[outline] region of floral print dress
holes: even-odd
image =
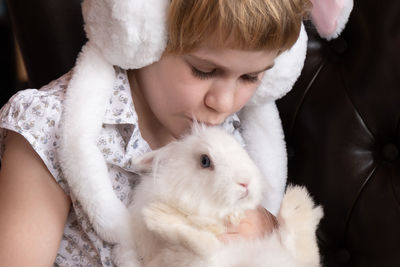
[[[63,76],[38,90],[34,89],[29,89],[16,93],[0,111],[0,155],[2,156],[4,149],[3,140],[9,130],[19,133],[26,139],[41,158],[56,181],[71,199],[72,203],[54,266],[113,266],[110,254],[112,245],[100,239],[93,229],[79,202],[70,193],[68,184],[64,178],[56,152],[59,146],[61,116],[63,109],[63,101],[68,83],[71,77],[71,71]],[[125,70],[115,68],[116,77],[112,95],[109,101],[103,121],[103,125],[101,133],[97,140],[97,145],[106,160],[114,191],[121,201],[127,206],[133,188],[138,182],[138,176],[133,171],[130,159],[151,150],[146,141],[142,138],[138,126],[138,119],[134,108],[129,84]],[[238,116],[234,115],[226,119],[222,126],[231,133],[243,144],[240,134],[239,121]]]

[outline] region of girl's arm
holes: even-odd
[[[1,163],[0,178],[0,259],[1,265],[8,266],[52,266],[58,251],[70,205],[70,199],[56,182],[40,158],[30,145],[21,135],[10,131],[5,141],[5,149]]]

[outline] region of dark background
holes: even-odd
[[[17,56],[15,44],[14,39],[12,32],[11,25],[8,15],[8,11],[4,0],[0,0],[0,91],[0,106],[4,105],[12,94],[25,85],[23,81],[18,78],[17,67]]]

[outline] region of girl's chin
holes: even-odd
[[[176,118],[174,122],[173,120],[173,123],[169,124],[168,130],[171,136],[172,135],[175,139],[179,139],[190,133],[194,124],[193,120],[189,118],[185,117],[184,119],[180,118]]]
[[[175,135],[174,133],[174,137],[177,139],[180,139],[188,134],[190,134],[192,127],[191,125],[182,129],[178,132]]]

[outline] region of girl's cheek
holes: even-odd
[[[256,87],[242,88],[238,94],[237,96],[238,98],[237,102],[241,104],[239,104],[240,108],[238,109],[240,109],[244,106],[249,102],[251,98],[254,94],[255,93],[258,86],[258,84]]]

